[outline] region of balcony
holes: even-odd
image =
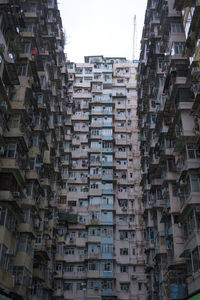
[[[41,178],[41,185],[44,186],[50,187],[51,185],[51,183],[49,178]]]
[[[108,161],[110,162],[106,161],[102,161],[102,167],[112,167],[113,166],[113,162]]]
[[[86,151],[71,151],[72,158],[87,158],[88,156],[88,152]]]
[[[102,176],[102,180],[105,181],[112,181],[113,179],[113,174],[103,174]]]
[[[174,171],[164,171],[163,170],[162,175],[163,180],[170,181],[176,181],[177,179],[177,173]]]
[[[102,125],[102,127],[112,127],[113,125],[113,123],[111,122],[103,122]]]
[[[91,110],[91,115],[97,115],[101,116],[102,114],[102,109],[100,110],[101,109],[97,110],[98,109],[94,110],[95,109]]]
[[[100,276],[100,271],[87,271],[87,277],[90,278],[99,278]]]
[[[103,110],[102,113],[104,115],[110,115],[114,114],[112,111],[108,110]]]
[[[101,277],[104,278],[109,278],[114,277],[114,272],[112,271],[101,271]]]
[[[101,221],[101,225],[113,225],[113,221],[111,217],[111,220],[106,220],[102,219]]]
[[[22,144],[26,151],[27,149],[28,151],[28,138],[25,132],[23,132],[21,128],[10,128],[8,132],[5,132],[4,136],[10,138],[14,138],[19,139],[22,143]]]
[[[79,120],[84,121],[89,121],[89,115],[87,114],[79,114],[75,115],[72,115],[71,120],[74,121],[81,121]]]
[[[164,208],[165,204],[163,199],[158,199],[154,201],[154,207],[159,208]]]
[[[102,102],[104,104],[112,104],[113,103],[112,98],[108,99],[104,99],[103,97]]]
[[[8,202],[8,203],[10,202],[15,208],[16,209],[20,209],[21,205],[21,200],[20,202],[21,197],[21,193],[19,192],[13,192],[5,190],[6,191],[1,190],[0,193],[0,202]]]
[[[113,195],[114,193],[113,189],[104,189],[103,187],[102,192],[102,194]]]
[[[32,224],[26,223],[21,223],[19,227],[19,232],[27,233],[31,233],[36,239],[36,234]]]
[[[30,171],[26,171],[26,179],[31,180],[39,180],[38,172],[35,170],[28,170]]]
[[[100,220],[98,219],[90,219],[89,221],[89,225],[100,225]]]
[[[180,195],[181,207],[181,213],[183,213],[189,204],[190,205],[198,205],[199,203],[200,196],[200,192],[191,192],[187,195]]]
[[[101,253],[101,259],[107,259],[105,260],[109,259],[111,259],[109,260],[113,259],[113,253]]]
[[[100,259],[101,255],[100,253],[95,253],[89,252],[88,255],[88,259],[97,260],[95,259]]]
[[[102,140],[106,141],[110,141],[113,140],[113,136],[111,135],[103,135],[102,138]]]
[[[112,153],[113,152],[113,148],[102,148],[102,152],[107,152],[108,154],[108,152]]]
[[[101,188],[93,189],[90,188],[89,193],[90,196],[101,196],[102,194],[102,189]]]
[[[45,280],[44,274],[44,270],[40,270],[39,268],[34,268],[33,271],[33,277],[37,278],[43,281]]]
[[[123,152],[116,151],[115,154],[115,158],[118,159],[127,159],[127,155],[126,151],[121,151]]]
[[[128,142],[127,139],[120,139],[116,138],[115,141],[116,145],[127,145]]]
[[[103,289],[102,287],[101,291],[101,295],[104,296],[114,296],[114,290],[112,289]]]
[[[101,174],[90,174],[90,179],[93,180],[100,180],[102,176]]]
[[[16,178],[18,178],[22,184],[24,184],[25,178],[25,171],[21,170],[21,166],[19,166],[20,159],[14,158],[10,158],[4,157],[6,158],[0,158],[0,165],[4,172],[12,172]]]
[[[91,147],[90,150],[91,153],[101,153],[101,147]]]
[[[101,210],[113,210],[114,208],[113,204],[102,204],[101,206]]]
[[[115,163],[116,170],[127,170],[127,165],[125,164],[119,164]]]
[[[128,199],[128,192],[119,192],[118,191],[117,196],[119,200],[122,199],[120,200],[127,199]]]
[[[73,98],[81,99],[79,98],[83,99],[81,98],[87,99],[91,99],[92,98],[92,94],[89,92],[85,92],[77,93],[79,92],[74,92],[73,94]]]

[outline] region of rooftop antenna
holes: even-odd
[[[134,13],[133,20],[133,51],[132,56],[133,62],[135,60],[136,56],[136,16]]]

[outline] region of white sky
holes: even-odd
[[[139,58],[139,50],[142,31],[147,0],[58,0],[61,13],[62,21],[64,30],[67,37],[66,51],[69,60],[75,62],[84,62],[84,56],[95,55],[102,55],[108,57],[125,57],[128,59],[132,59],[133,55],[133,17],[136,13],[137,35],[137,49],[135,58]]]

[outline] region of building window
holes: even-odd
[[[6,157],[11,158],[15,158],[16,156],[17,148],[17,144],[8,144],[7,146]]]
[[[64,254],[64,250],[65,244],[63,243],[58,243],[56,246],[56,252],[60,254]]]
[[[100,287],[100,281],[94,280],[89,280],[87,284],[88,289],[93,289],[98,290]]]
[[[33,32],[34,28],[34,25],[31,23],[27,24],[26,23],[24,30],[24,32]]]
[[[102,285],[102,289],[104,290],[108,289],[112,289],[113,285],[113,282],[110,280],[102,280],[101,285]]]
[[[74,248],[66,248],[65,254],[70,255],[74,255],[74,251],[75,253]]]
[[[120,283],[120,290],[124,292],[128,292],[129,290],[129,283]]]
[[[100,268],[99,267],[98,263],[94,262],[89,262],[88,265],[88,270],[91,271],[96,271]]]
[[[183,27],[181,23],[171,23],[171,32],[175,33],[179,33],[183,32]]]
[[[142,283],[140,281],[138,284],[138,290],[141,291],[142,289]]]
[[[71,291],[73,290],[73,283],[69,282],[64,282],[64,290]]]
[[[74,270],[74,266],[72,265],[66,265],[65,268],[65,272],[73,272]]]
[[[120,239],[123,239],[128,238],[128,231],[119,231],[120,237]]]
[[[30,53],[31,51],[31,43],[22,43],[21,47],[22,49],[22,53]]]
[[[192,192],[200,192],[200,175],[196,174],[191,174],[190,176],[191,184],[191,188]]]
[[[55,279],[54,282],[54,288],[55,290],[63,288],[62,287],[62,283],[61,279]]]
[[[83,284],[80,282],[79,281],[76,285],[76,290],[79,291],[83,289]]]
[[[32,247],[31,239],[27,236],[25,235],[21,235],[19,239],[18,247],[17,247],[19,252],[25,252],[30,256],[31,256],[33,252]]]
[[[120,216],[119,217],[119,222],[127,222],[127,216],[122,215]]]
[[[30,286],[31,281],[30,272],[24,267],[15,267],[14,271],[15,279],[15,284],[18,285],[22,285],[28,287]]]
[[[120,266],[120,272],[123,273],[127,273],[128,271],[128,266],[124,265],[122,266]]]
[[[8,257],[6,254],[7,249],[6,246],[5,246],[2,244],[0,244],[0,268],[3,269],[7,269],[7,265]]]
[[[177,54],[182,54],[184,51],[185,43],[183,42],[174,42],[172,48],[172,55]]]
[[[200,269],[200,265],[199,250],[197,246],[194,251],[193,249],[192,255],[194,270],[194,272],[198,271]]]
[[[111,272],[112,270],[112,263],[110,262],[104,262],[103,265],[103,271],[107,272]]]
[[[0,224],[1,226],[5,226],[9,231],[14,230],[15,226],[15,221],[14,216],[9,210],[4,208],[0,208]]]
[[[85,268],[84,265],[78,265],[77,270],[79,272],[84,272]]]
[[[111,244],[101,244],[101,252],[104,253],[113,253],[113,245]]]
[[[120,255],[128,255],[128,248],[120,248]]]
[[[18,76],[27,76],[28,74],[28,64],[22,64],[17,67],[17,72]]]
[[[78,251],[79,256],[80,255],[84,255],[88,253],[87,252],[86,248],[79,248]]]
[[[55,270],[59,272],[60,271],[62,271],[62,264],[61,263],[57,263],[55,267]]]

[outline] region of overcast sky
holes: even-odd
[[[135,59],[139,57],[140,42],[142,31],[147,0],[58,0],[62,19],[63,26],[67,39],[66,50],[68,59],[74,62],[84,62],[84,56],[93,55],[101,55],[109,57],[125,57],[128,59],[132,59],[133,55],[133,16],[136,15],[137,41],[137,50]]]

